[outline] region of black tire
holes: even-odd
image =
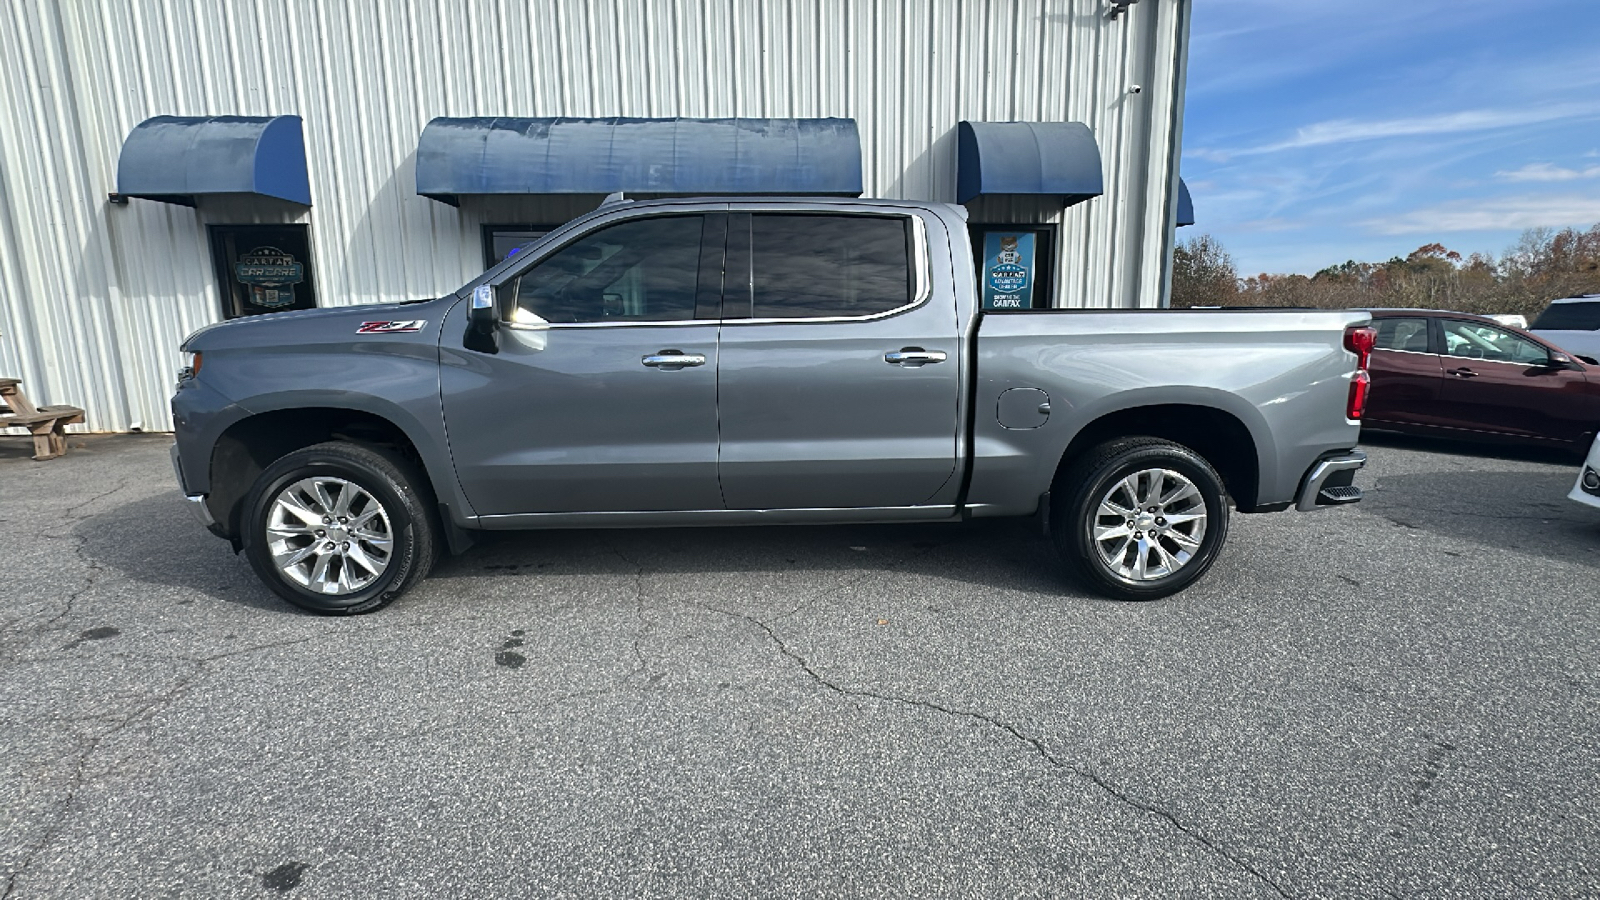
[[[427,575],[437,555],[437,533],[431,514],[431,492],[427,481],[415,467],[397,454],[345,441],[330,441],[294,451],[275,461],[262,472],[245,498],[241,528],[245,554],[259,577],[276,594],[301,608],[324,615],[353,615],[373,612],[387,605]],[[358,487],[381,506],[392,545],[383,570],[358,590],[332,595],[315,591],[296,581],[274,562],[268,528],[273,505],[280,494],[303,480],[322,476],[340,479]],[[370,575],[357,567],[349,571]],[[332,568],[350,564],[335,561]]]
[[[1225,485],[1211,465],[1188,447],[1158,438],[1138,437],[1107,442],[1084,453],[1067,467],[1052,490],[1051,540],[1069,570],[1091,590],[1114,599],[1135,601],[1158,599],[1179,592],[1200,578],[1211,566],[1226,540],[1229,512]],[[1203,506],[1205,519],[1174,524],[1157,515],[1167,509],[1158,505],[1156,514],[1134,508],[1139,536],[1158,535],[1144,543],[1121,542],[1114,536],[1099,544],[1094,537],[1096,525],[1121,529],[1114,517],[1103,517],[1100,505],[1124,480],[1151,471],[1172,472],[1189,481],[1200,495],[1197,503],[1173,503],[1174,515],[1193,514]],[[1166,485],[1176,489],[1182,482],[1166,478],[1157,486],[1155,476],[1146,476],[1136,484],[1149,485],[1158,496]],[[1147,568],[1149,561],[1166,560],[1166,575]],[[1130,495],[1123,489],[1112,498],[1120,509]],[[1139,558],[1145,559],[1144,577],[1138,577]],[[1198,539],[1193,539],[1197,528],[1204,528]]]

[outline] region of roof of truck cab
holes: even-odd
[[[764,204],[794,204],[810,206],[867,206],[906,207],[924,209],[953,209],[965,215],[965,208],[956,204],[938,201],[905,199],[795,195],[721,195],[717,196],[678,196],[641,199],[625,198],[621,200],[602,203],[597,209],[630,207],[635,208],[713,203]]]
[[[1487,316],[1459,311],[1415,308],[1402,308],[1361,308],[1361,311],[1367,312],[1375,316],[1400,316],[1404,315],[1445,316],[1479,320],[1492,323],[1495,322]]]

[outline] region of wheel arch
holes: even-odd
[[[369,410],[337,405],[279,406],[252,412],[227,426],[213,444],[210,462],[210,491],[207,502],[214,519],[227,538],[238,548],[241,534],[239,519],[245,497],[258,476],[274,461],[295,450],[332,440],[344,440],[367,446],[386,449],[415,466],[427,480],[433,496],[442,502],[452,495],[448,472],[441,473],[422,450],[422,444],[393,417]]]
[[[1208,403],[1180,402],[1155,402],[1147,404],[1124,406],[1102,413],[1090,420],[1074,434],[1059,458],[1052,481],[1052,491],[1076,459],[1097,446],[1118,438],[1145,436],[1160,438],[1189,447],[1201,456],[1218,472],[1240,512],[1256,510],[1261,483],[1270,460],[1266,452],[1271,449],[1237,412]]]

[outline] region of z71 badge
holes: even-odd
[[[426,320],[411,320],[409,321],[382,321],[362,322],[357,331],[358,334],[378,334],[418,332],[426,325]]]

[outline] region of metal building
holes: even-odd
[[[1191,0],[132,0],[40,0],[9,5],[0,33],[0,375],[22,378],[36,401],[84,406],[87,431],[170,430],[167,402],[183,336],[228,315],[430,297],[454,290],[533,235],[596,206],[605,187],[660,194],[729,183],[742,193],[819,192],[966,202],[981,258],[987,229],[1022,233],[1033,285],[1018,303],[1067,307],[1164,306],[1179,198],[1178,161]],[[762,135],[765,144],[728,143],[729,128]],[[616,159],[596,160],[593,148],[606,141]]]

